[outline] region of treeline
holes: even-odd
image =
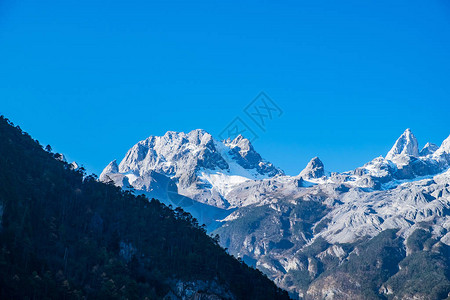
[[[161,299],[169,292],[170,282],[174,280],[192,281],[196,280],[215,281],[226,288],[238,299],[288,299],[287,293],[279,288],[259,271],[249,267],[226,253],[218,244],[218,240],[207,235],[205,229],[189,214],[180,209],[172,210],[156,200],[134,195],[112,185],[98,182],[94,175],[86,176],[83,169],[73,170],[69,164],[58,159],[58,155],[50,152],[50,146],[45,149],[36,141],[5,118],[0,116],[0,299]]]

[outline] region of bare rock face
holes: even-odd
[[[323,163],[315,156],[298,176],[288,176],[261,157],[248,140],[241,136],[220,143],[203,130],[196,130],[187,134],[170,132],[161,137],[150,137],[132,147],[119,165],[113,160],[99,177],[103,181],[111,181],[124,188],[131,186],[138,191],[159,199],[170,199],[163,203],[181,207],[207,226],[208,232],[220,234],[220,242],[229,252],[262,271],[280,286],[290,291],[293,298],[310,299],[367,299],[402,293],[406,300],[413,297],[409,288],[398,283],[424,282],[422,276],[444,281],[450,247],[450,136],[438,147],[428,143],[419,153],[417,140],[408,128],[396,142],[385,158],[380,156],[354,170],[326,175]],[[215,299],[215,294],[202,294],[189,283],[183,283],[180,292],[172,291],[175,299]],[[424,227],[431,236],[414,244],[405,242],[420,228]],[[442,272],[438,274],[421,273],[415,266],[440,266]]]
[[[228,290],[213,280],[209,281],[204,281],[200,280],[194,281],[183,281],[179,280],[171,283],[171,290],[164,298],[164,300],[233,300],[237,298]]]
[[[424,176],[434,175],[444,170],[448,167],[450,160],[450,138],[448,144],[448,146],[445,140],[440,148],[435,145],[428,142],[419,155],[418,148],[418,144],[417,140],[412,133],[410,129],[407,129],[396,142],[385,158],[379,157],[368,163],[361,168],[355,170],[353,175],[360,176],[368,175],[373,178],[375,182],[385,183],[394,180],[402,180],[413,179],[417,177]]]
[[[388,160],[392,160],[396,158],[396,156],[403,155],[407,155],[416,157],[419,156],[418,144],[417,140],[409,128],[405,130],[405,131],[399,138],[391,149],[386,156],[387,161]]]
[[[345,300],[349,299],[360,300],[366,300],[367,298],[359,293],[360,285],[357,281],[357,279],[348,274],[344,273],[340,273],[332,276],[328,276],[324,278],[319,282],[315,283],[309,288],[305,294],[304,299],[315,299],[338,300]]]
[[[322,162],[318,157],[314,157],[308,164],[304,170],[302,170],[299,176],[305,179],[316,179],[325,176],[325,172],[323,163]]]
[[[248,139],[245,139],[242,135],[238,135],[233,141],[229,139],[224,142],[226,146],[230,148],[230,152],[232,156],[237,162],[240,165],[246,169],[255,169],[259,174],[263,175],[267,175],[271,177],[277,175],[282,174],[282,171],[277,168],[270,163],[264,162],[261,156],[255,150]]]
[[[133,188],[147,192],[154,192],[159,184],[163,190],[165,185],[156,183],[158,177],[163,177],[164,181],[167,181],[166,177],[177,186],[177,192],[198,202],[222,208],[227,208],[231,206],[224,195],[235,185],[249,180],[268,178],[278,175],[283,175],[282,171],[263,159],[254,149],[249,140],[241,136],[222,142],[216,140],[206,131],[198,129],[187,133],[169,131],[163,136],[151,136],[133,146],[127,153],[118,166],[115,160],[107,166],[99,177],[101,181],[112,181],[120,186],[124,186],[125,177]]]
[[[417,158],[412,156],[404,156],[400,157],[397,157],[396,161],[397,165],[397,170],[394,171],[393,176],[398,179],[411,179],[420,176],[432,175],[437,173],[441,170],[438,165],[435,161],[431,160]]]
[[[105,182],[111,180],[111,178],[106,176],[109,174],[115,174],[119,172],[119,169],[116,160],[114,160],[108,164],[100,175],[99,180]]]
[[[151,170],[156,171],[171,176],[184,177],[187,172],[193,170],[200,168],[213,169],[215,168],[224,170],[229,168],[228,164],[218,152],[212,136],[208,133],[202,130],[194,130],[187,134],[174,132],[167,132],[164,136],[160,137],[152,136],[138,143],[129,150],[119,166],[119,171],[122,173],[132,172],[137,175],[141,175]]]
[[[432,154],[432,158],[437,161],[442,168],[448,167],[450,164],[450,136],[445,140],[444,140],[440,147]]]
[[[427,143],[422,149],[419,154],[421,156],[425,156],[433,154],[438,148],[439,150],[439,146],[435,144],[431,143]]]

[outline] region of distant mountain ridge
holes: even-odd
[[[127,153],[118,166],[116,161],[112,161],[99,176],[102,181],[112,180],[119,186],[130,185],[139,190],[153,192],[152,184],[155,176],[164,177],[169,181],[175,184],[178,193],[191,198],[196,201],[221,208],[227,208],[233,205],[226,200],[226,194],[230,188],[241,182],[248,180],[256,180],[284,174],[281,170],[263,159],[254,149],[249,140],[239,136],[234,139],[221,142],[216,140],[206,131],[198,129],[188,133],[168,132],[163,136],[152,136],[134,145]]]
[[[173,210],[156,200],[134,195],[112,185],[99,182],[95,175],[88,175],[80,168],[76,169],[65,161],[61,155],[52,153],[49,146],[45,151],[40,144],[0,115],[0,299],[161,299],[168,300],[225,299],[232,300],[243,299],[289,299],[287,293],[278,288],[265,276],[234,258],[218,245],[218,239],[207,235],[204,228],[190,215],[179,208]]]
[[[119,186],[131,187],[149,193],[156,192],[161,198],[171,198],[159,193],[162,186],[154,187],[154,183],[163,179],[170,185],[162,188],[184,196],[201,203],[224,209],[234,208],[254,202],[237,201],[233,196],[233,191],[243,185],[272,178],[283,181],[310,181],[314,183],[329,181],[345,183],[354,186],[377,189],[389,188],[395,180],[413,179],[417,177],[437,174],[449,167],[450,155],[450,137],[445,140],[440,147],[428,143],[419,151],[418,142],[410,129],[406,129],[387,154],[386,158],[378,157],[361,167],[349,172],[326,174],[324,165],[318,157],[313,158],[298,176],[285,176],[283,171],[261,157],[256,151],[249,140],[240,135],[233,140],[217,141],[206,131],[199,129],[186,133],[169,131],[163,137],[151,136],[133,146],[118,165],[115,159],[101,172],[100,181],[112,181]]]
[[[450,292],[450,251],[450,136],[439,146],[428,143],[420,150],[418,140],[408,128],[397,140],[385,157],[380,156],[358,168],[342,173],[328,172],[318,157],[313,158],[298,176],[288,176],[261,157],[244,137],[219,142],[204,131],[192,131],[202,133],[204,142],[200,148],[194,143],[181,143],[176,139],[159,137],[166,140],[164,148],[172,155],[153,155],[162,152],[154,146],[149,147],[146,155],[138,156],[131,149],[117,168],[107,167],[99,178],[111,180],[120,186],[123,178],[138,193],[160,193],[164,203],[183,207],[208,226],[208,230],[220,234],[222,246],[264,272],[280,286],[289,290],[294,298],[309,299],[366,299],[370,298],[407,299],[414,297],[422,299],[445,299]],[[357,252],[375,259],[364,263],[376,265],[369,273],[358,269],[361,262]],[[434,271],[423,267],[417,269],[417,264],[437,265],[441,266]],[[149,165],[147,157],[160,157],[157,164]],[[192,132],[188,134],[178,133],[174,136],[197,136]],[[406,272],[407,268],[417,270],[414,276]],[[169,187],[160,189],[162,182],[168,182]],[[129,160],[130,153],[137,159]],[[207,163],[214,156],[214,163]],[[140,182],[151,182],[147,186]],[[390,256],[383,256],[390,251]],[[389,257],[396,257],[390,262]],[[351,273],[359,274],[356,278]]]

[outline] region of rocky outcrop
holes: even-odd
[[[362,188],[327,182],[308,187],[301,187],[286,196],[286,185],[265,193],[266,197],[277,200],[241,207],[216,231],[221,237],[222,246],[228,248],[231,253],[243,257],[245,261],[258,267],[281,286],[306,299],[323,299],[332,296],[336,299],[366,299],[358,286],[363,283],[346,271],[338,274],[333,271],[326,279],[320,275],[326,270],[331,270],[346,260],[350,254],[354,253],[352,267],[366,264],[356,262],[362,250],[370,253],[369,248],[353,248],[370,237],[376,237],[386,230],[397,229],[398,233],[390,236],[388,240],[380,239],[392,253],[377,264],[385,266],[391,264],[388,259],[407,246],[390,246],[389,240],[400,242],[406,240],[415,229],[426,224],[434,234],[435,239],[450,246],[450,200],[450,171],[428,179],[406,182],[390,189],[380,190]],[[379,243],[375,241],[370,246],[377,254],[366,254],[367,257],[376,257],[386,252],[375,247]],[[297,282],[308,282],[303,287]],[[398,260],[404,258],[406,254],[401,254]],[[376,259],[369,264],[377,265]],[[424,251],[433,249],[424,247]],[[397,235],[401,240],[396,240]],[[398,267],[396,262],[393,267]],[[370,272],[364,276],[370,276]]]
[[[325,176],[325,172],[323,163],[322,162],[318,157],[314,157],[307,165],[305,169],[301,171],[300,175],[299,176],[305,179],[316,179]]]
[[[215,140],[210,134],[203,130],[194,130],[188,133],[173,132],[169,131],[163,136],[151,136],[133,146],[127,153],[118,166],[115,159],[104,169],[100,176],[101,181],[112,181],[121,187],[129,185],[138,190],[154,193],[158,189],[162,189],[163,193],[158,193],[158,197],[164,194],[165,185],[168,180],[175,184],[177,193],[190,198],[198,202],[222,208],[228,208],[230,204],[225,197],[225,193],[238,183],[249,180],[267,178],[283,174],[282,171],[263,159],[254,149],[249,140],[241,136],[222,142]],[[161,178],[164,183],[159,183]]]
[[[164,297],[164,300],[232,300],[236,299],[234,295],[226,288],[218,284],[216,280],[210,281],[204,281],[200,280],[194,281],[189,281],[175,280],[170,283],[171,289],[169,293]]]
[[[132,148],[117,169],[113,164],[107,167],[104,173],[119,186],[126,186],[127,182],[140,191],[153,195],[161,190],[172,201],[166,203],[183,207],[220,236],[221,244],[232,254],[240,257],[247,263],[260,269],[278,284],[297,296],[307,299],[365,299],[358,289],[386,264],[401,268],[397,261],[414,252],[401,253],[402,249],[411,249],[398,243],[407,239],[415,229],[426,223],[437,242],[450,247],[450,173],[447,169],[450,162],[450,136],[438,149],[430,143],[419,153],[417,140],[408,128],[396,142],[385,158],[381,156],[354,170],[326,175],[323,163],[315,156],[298,176],[286,176],[271,164],[263,160],[247,139],[239,136],[235,139],[222,142],[214,141],[204,131],[195,131],[188,134],[167,133],[164,137],[152,137]],[[388,258],[377,260],[385,251],[372,244],[375,254],[358,246],[388,230],[395,230],[395,235],[386,240],[386,250],[397,259],[392,265]],[[353,278],[352,273],[339,267],[351,261],[357,262],[364,250],[374,261],[350,264],[349,269],[367,264],[375,267],[367,277]],[[377,285],[372,288],[366,287],[373,295],[388,294],[400,288],[393,283],[386,285]],[[421,251],[433,250],[434,244],[429,241]],[[391,269],[380,272],[390,276]],[[389,244],[389,240],[397,243],[393,246]]]
[[[225,145],[230,148],[230,153],[237,163],[241,166],[246,169],[255,169],[258,173],[262,175],[266,175],[270,177],[283,174],[281,170],[277,168],[270,163],[264,161],[260,155],[255,150],[248,139],[244,138],[242,135],[238,135],[235,139],[231,140],[229,139],[224,142]]]
[[[112,180],[110,179],[112,178],[107,175],[113,174],[117,174],[119,171],[118,165],[116,160],[113,160],[106,166],[102,172],[99,177],[100,181],[105,182]]]
[[[419,156],[418,144],[417,140],[409,128],[405,130],[405,131],[399,138],[395,143],[391,150],[390,150],[386,156],[387,161],[388,160],[394,160],[397,156],[401,155],[405,155],[414,156],[414,157]]]
[[[431,143],[427,143],[422,149],[419,154],[421,156],[425,156],[433,154],[439,147],[438,145]]]
[[[440,147],[432,154],[432,158],[440,164],[438,165],[442,168],[449,167],[450,163],[450,135],[448,138],[444,140]]]

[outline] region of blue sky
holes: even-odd
[[[361,165],[374,157],[385,154],[405,128],[410,127],[422,146],[428,141],[440,144],[450,133],[450,4],[447,0],[363,1],[191,1],[52,1],[4,0],[0,2],[0,113],[5,115],[44,144],[50,143],[55,150],[85,165],[89,171],[99,174],[104,166],[114,158],[120,159],[134,143],[151,135],[162,135],[168,130],[187,131],[201,127],[216,136],[238,115],[260,136],[253,145],[263,156],[290,174],[297,174],[313,156],[319,156],[329,171],[344,171]],[[268,122],[265,133],[246,116],[242,109],[264,90],[283,111],[283,115]]]

